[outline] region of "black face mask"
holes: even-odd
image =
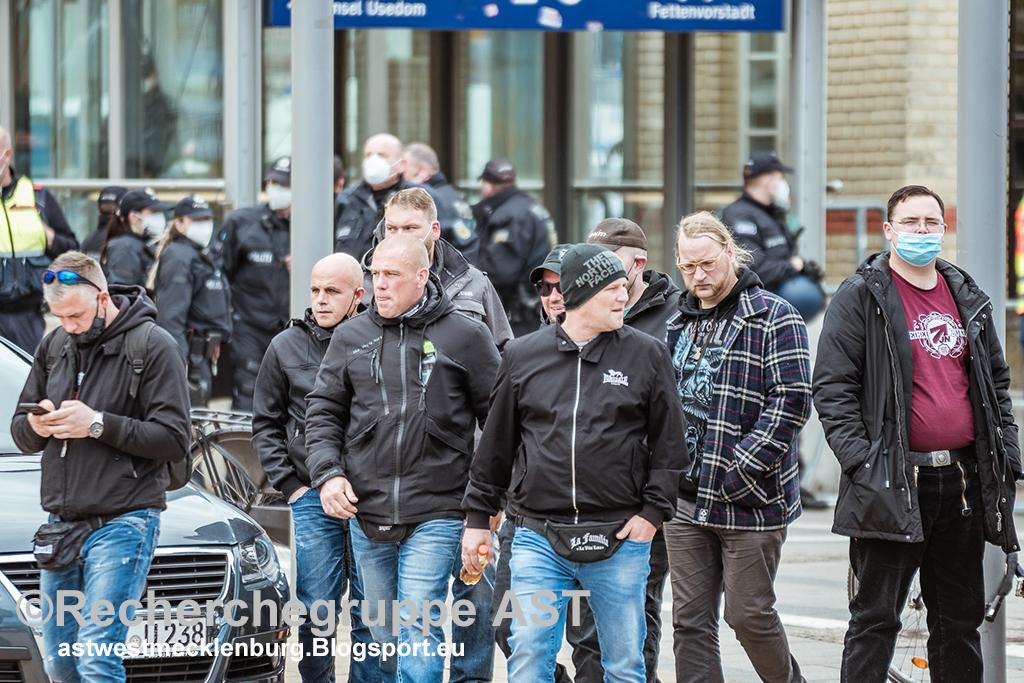
[[[72,334],[70,335],[78,347],[90,345],[95,342],[103,332],[105,328],[105,317],[100,317],[100,304],[99,297],[97,297],[97,311],[89,329],[84,332]]]

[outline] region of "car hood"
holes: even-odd
[[[161,515],[160,546],[231,545],[250,540],[263,532],[257,523],[234,506],[210,495],[190,484],[180,490],[167,492],[167,508]],[[36,455],[0,457],[0,478],[3,482],[3,494],[0,499],[0,554],[31,552],[33,535],[39,526],[47,521],[47,513],[40,508],[40,456]]]

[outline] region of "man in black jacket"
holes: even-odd
[[[527,334],[538,329],[538,302],[530,287],[529,275],[556,243],[555,229],[549,213],[534,199],[515,185],[516,171],[508,159],[493,159],[487,163],[480,177],[482,201],[473,206],[480,242],[477,263],[494,284],[516,336]]]
[[[649,336],[623,325],[627,276],[620,259],[600,245],[576,245],[561,259],[561,286],[567,310],[565,322],[547,327],[507,345],[492,400],[491,411],[476,452],[464,501],[467,522],[462,551],[464,565],[479,572],[478,545],[491,545],[486,519],[500,508],[506,493],[518,516],[511,562],[511,590],[525,619],[513,619],[509,680],[551,681],[567,606],[563,597],[555,600],[560,619],[542,624],[539,603],[552,604],[543,594],[581,588],[590,592],[589,604],[595,615],[606,680],[644,681],[645,586],[649,568],[650,544],[658,526],[674,514],[677,482],[687,458],[683,442],[684,422],[675,392],[671,362],[665,345]]]
[[[341,325],[334,334],[308,400],[306,434],[310,478],[326,513],[343,519],[356,518],[350,526],[353,549],[370,609],[366,617],[376,640],[409,647],[426,639],[431,652],[397,658],[402,680],[441,680],[445,658],[436,655],[445,638],[433,606],[430,624],[423,613],[413,615],[416,625],[399,630],[389,603],[400,598],[421,607],[424,601],[444,601],[462,530],[461,498],[465,490],[476,425],[483,424],[500,356],[485,324],[457,312],[430,269],[425,245],[413,236],[397,235],[378,244],[372,260],[374,299],[368,311]],[[389,680],[395,674],[395,660],[381,661]],[[378,615],[381,602],[387,602],[386,615]]]
[[[32,368],[18,402],[37,403],[47,414],[35,415],[19,409],[11,420],[11,435],[23,453],[42,451],[41,502],[53,521],[81,521],[91,529],[80,550],[81,559],[57,570],[42,569],[40,590],[56,605],[59,592],[84,591],[83,614],[90,614],[100,600],[114,604],[116,612],[124,601],[138,599],[143,590],[159,532],[160,513],[166,506],[165,492],[169,482],[169,462],[184,459],[189,446],[189,404],[184,365],[173,338],[155,324],[156,309],[140,287],[111,287],[109,291],[98,262],[78,252],[67,252],[52,263],[43,294],[62,327],[48,334],[36,351]],[[43,627],[47,673],[52,680],[125,681],[125,670],[118,655],[90,650],[79,658],[59,654],[63,643],[117,644],[126,638],[127,626],[116,619],[106,626],[91,618],[81,627],[73,618],[60,625],[52,618]],[[146,341],[145,362],[137,375],[128,359],[130,337],[142,333]]]
[[[0,126],[0,237],[0,266],[9,273],[24,271],[24,266],[15,271],[14,262],[24,258],[43,259],[52,259],[66,251],[78,248],[78,242],[69,225],[58,202],[49,191],[32,183],[31,179],[16,172],[13,165],[14,152],[8,131]],[[0,290],[0,334],[31,354],[45,333],[41,304],[43,298],[37,293],[22,295]],[[39,276],[36,272],[30,271],[24,274],[33,279]]]
[[[912,578],[918,571],[928,619],[928,667],[933,681],[981,682],[983,666],[979,632],[985,609],[983,554],[986,539],[1009,553],[1019,550],[1013,519],[1015,483],[1021,476],[1020,450],[1009,391],[1010,374],[993,320],[991,301],[966,272],[938,258],[945,229],[943,203],[937,194],[923,186],[906,186],[889,198],[883,230],[891,251],[870,257],[838,290],[826,314],[813,379],[814,400],[830,446],[843,469],[833,532],[852,537],[849,556],[859,586],[850,604],[851,617],[843,654],[842,681],[885,681]]]
[[[290,187],[290,157],[282,157],[275,162],[264,177],[267,202],[253,207],[243,207],[231,212],[210,245],[210,252],[219,263],[231,286],[233,302],[231,351],[233,370],[232,407],[236,410],[251,411],[254,387],[261,361],[272,338],[284,329],[289,319],[290,237],[291,192]]]
[[[436,152],[428,144],[416,142],[406,146],[402,156],[406,165],[405,178],[411,182],[421,184],[429,189],[437,205],[438,220],[442,227],[441,237],[457,248],[470,262],[475,261],[479,246],[475,228],[475,221],[471,207],[460,192],[450,183],[440,168],[440,163]]]
[[[289,328],[274,337],[262,362],[256,382],[253,410],[253,443],[271,485],[283,494],[291,508],[296,551],[296,597],[310,610],[316,600],[340,602],[345,593],[347,584],[351,586],[350,600],[362,601],[363,593],[349,556],[348,522],[327,515],[321,506],[317,489],[311,489],[306,459],[305,434],[306,395],[312,390],[315,378],[335,327],[357,312],[363,295],[362,270],[357,261],[347,254],[332,254],[317,262],[311,273],[311,307],[306,310],[304,318],[292,320]],[[299,638],[305,653],[297,668],[304,682],[334,681],[334,657],[329,654],[316,654],[314,627],[308,622],[299,625]],[[361,661],[352,660],[349,681],[360,682],[379,680],[375,660],[366,658]],[[352,612],[352,640],[365,644],[372,641],[357,606]],[[333,639],[333,633],[320,638]],[[330,623],[325,616],[319,623]]]

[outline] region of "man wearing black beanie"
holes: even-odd
[[[619,258],[601,245],[585,244],[568,248],[561,261],[561,286],[567,311],[565,319],[507,344],[489,412],[471,467],[470,480],[463,503],[466,519],[462,553],[465,566],[475,573],[481,571],[478,548],[491,542],[487,519],[501,508],[507,490],[508,503],[518,512],[511,565],[511,588],[518,610],[498,609],[498,619],[513,615],[508,680],[552,681],[568,605],[562,591],[581,589],[590,592],[589,603],[597,622],[602,660],[608,680],[644,681],[645,596],[651,541],[660,524],[673,516],[678,478],[688,461],[682,437],[685,427],[667,348],[654,338],[622,325],[627,296],[625,271]],[[558,610],[560,618],[551,625],[549,608]],[[545,591],[561,597],[554,604],[545,597]]]

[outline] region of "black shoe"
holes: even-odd
[[[821,510],[829,508],[829,504],[817,498],[810,492],[801,487],[800,491],[801,505],[803,509],[812,510]]]

